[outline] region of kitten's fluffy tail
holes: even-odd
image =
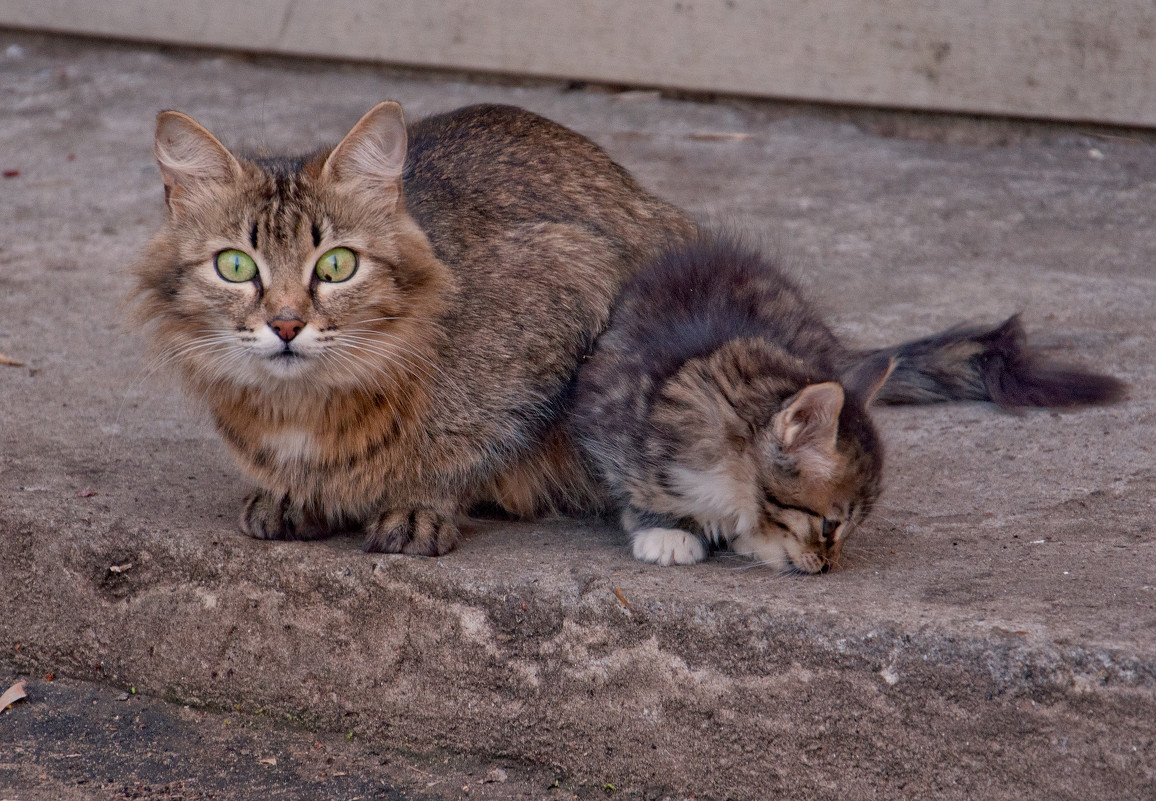
[[[1127,385],[1115,378],[1070,367],[1048,364],[1027,347],[1025,332],[1016,314],[997,327],[959,326],[929,337],[878,350],[856,353],[849,369],[866,360],[887,355],[895,359],[895,367],[875,398],[876,402],[892,404],[924,404],[955,400],[991,401],[1005,408],[1040,407],[1066,407],[1115,402],[1123,397]]]

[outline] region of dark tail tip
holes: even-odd
[[[977,337],[977,342],[986,345],[986,349],[976,356],[980,377],[992,401],[1005,408],[1040,407],[1069,407],[1117,402],[1125,396],[1127,384],[1110,376],[1044,362],[1027,347],[1027,339],[1018,315],[1013,316],[986,335]]]
[[[1125,396],[1127,384],[1113,377],[1068,366],[1050,363],[1028,347],[1027,338],[1018,316],[1014,315],[997,327],[963,326],[883,350],[856,354],[857,362],[887,355],[895,357],[895,368],[876,398],[879,402],[920,404],[957,400],[987,400],[1007,409],[1034,407],[1060,408],[1117,402]]]

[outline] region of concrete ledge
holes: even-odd
[[[372,0],[260,0],[238,4],[220,0],[121,0],[99,3],[82,0],[6,0],[0,4],[0,25],[111,37],[420,66],[498,72],[781,98],[1147,126],[1156,125],[1156,9],[1141,0],[1113,0],[1093,4],[1072,0],[922,2],[918,0],[795,0],[773,3],[586,0],[580,3],[438,0],[382,3]]]
[[[1150,741],[1156,712],[1156,659],[982,625],[959,628],[857,617],[837,599],[848,583],[835,576],[823,586],[799,587],[800,579],[737,573],[732,565],[714,564],[690,574],[632,567],[606,532],[571,525],[509,527],[479,532],[458,555],[439,560],[362,556],[351,542],[269,545],[176,531],[163,534],[101,515],[88,520],[83,540],[52,533],[76,528],[66,515],[21,523],[5,518],[6,540],[26,556],[7,568],[10,589],[0,629],[17,666],[98,679],[184,703],[282,716],[404,750],[442,749],[508,756],[558,767],[583,782],[715,798],[798,797],[800,787],[864,796],[875,790],[897,795],[906,785],[942,787],[941,797],[1063,797],[1073,787],[1112,798],[1140,797],[1152,779],[1134,745]],[[828,605],[790,611],[792,594],[829,596]]]
[[[0,353],[25,365],[0,367],[0,662],[5,668],[95,679],[186,703],[257,710],[363,736],[385,749],[437,749],[553,765],[589,783],[614,783],[626,797],[821,798],[1150,799],[1156,789],[1156,535],[1150,517],[1156,486],[1156,366],[1151,358],[1156,151],[1148,144],[1076,133],[893,119],[888,138],[866,132],[878,116],[798,116],[775,106],[678,103],[645,95],[484,86],[352,67],[261,63],[222,54],[168,52],[21,36],[2,39],[0,182]],[[147,370],[143,338],[118,327],[125,266],[157,223],[163,194],[149,151],[155,110],[179,107],[231,142],[305,148],[339,137],[373,102],[398,97],[413,116],[480,100],[521,103],[592,135],[651,187],[692,210],[773,239],[844,333],[866,347],[1021,310],[1040,344],[1060,357],[1096,364],[1132,382],[1131,399],[1117,407],[1016,417],[975,405],[878,410],[888,450],[887,489],[877,516],[849,545],[847,569],[819,578],[779,576],[724,558],[684,571],[635,564],[611,528],[570,521],[518,526],[480,525],[459,551],[439,560],[363,556],[349,539],[301,545],[250,541],[237,534],[232,521],[246,489],[216,438],[167,377]]]

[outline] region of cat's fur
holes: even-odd
[[[167,218],[136,267],[140,320],[155,322],[152,335],[162,357],[178,364],[187,387],[210,407],[217,429],[259,489],[246,501],[242,530],[259,538],[311,538],[341,529],[364,530],[366,550],[432,554],[446,553],[460,537],[454,515],[473,502],[492,501],[521,516],[559,508],[582,512],[598,510],[604,500],[558,422],[581,358],[606,323],[611,302],[623,280],[665,244],[693,231],[685,213],[650,195],[588,139],[529,112],[511,107],[474,106],[405,126],[397,103],[383,103],[368,113],[336,147],[299,158],[236,157],[195,121],[174,111],[158,115],[155,151],[166,188]],[[317,257],[336,246],[349,247],[360,257],[356,274],[346,283],[326,284],[312,277]],[[254,257],[260,278],[239,285],[223,280],[213,267],[216,255],[234,248]]]
[[[962,325],[922,339],[883,349],[848,354],[841,359],[846,366],[867,360],[894,357],[896,368],[877,396],[877,402],[892,404],[923,404],[954,400],[991,401],[1006,409],[1030,407],[1065,407],[1114,402],[1122,398],[1126,388],[1124,383],[1113,377],[1066,366],[1049,364],[1027,346],[1027,337],[1016,314],[994,328],[972,325]]]
[[[166,221],[135,267],[139,323],[152,323],[152,340],[162,362],[178,365],[188,389],[206,403],[224,440],[258,487],[243,507],[241,529],[258,538],[313,538],[343,529],[364,531],[366,550],[442,554],[458,541],[457,514],[475,503],[493,503],[520,517],[552,511],[595,513],[608,501],[563,424],[579,365],[606,324],[619,287],[644,263],[697,236],[688,215],[645,191],[589,139],[522,109],[476,105],[405,126],[399,105],[384,102],[366,114],[336,147],[295,158],[247,158],[234,155],[194,120],[174,111],[158,115],[154,151],[165,183]],[[941,397],[972,396],[976,367],[1000,343],[965,331],[946,340],[907,346],[882,396],[923,402],[929,380]],[[318,257],[335,247],[349,248],[358,255],[357,272],[345,283],[318,282],[313,273]],[[832,364],[871,378],[891,355],[832,351],[822,366],[826,382]],[[226,281],[214,266],[217,255],[235,249],[254,258],[259,277],[239,283]]]
[[[819,573],[837,558],[847,536],[870,510],[880,490],[883,449],[865,409],[891,370],[890,359],[867,359],[844,380],[838,368],[845,351],[798,289],[754,250],[729,237],[706,234],[694,243],[670,250],[639,274],[618,298],[609,328],[580,374],[573,421],[580,440],[616,498],[637,559],[664,564],[689,564],[705,559],[710,544],[719,544],[768,564]]]
[[[665,565],[696,563],[716,544],[775,567],[818,573],[836,563],[846,539],[871,510],[881,487],[883,450],[866,410],[872,399],[917,403],[966,398],[993,400],[1008,405],[1066,405],[1113,400],[1123,387],[1113,379],[1076,370],[1047,367],[1027,350],[1015,317],[996,329],[962,328],[892,348],[855,354],[841,345],[797,288],[763,255],[730,236],[704,232],[697,240],[670,248],[629,282],[616,302],[608,329],[580,374],[573,421],[578,438],[615,499],[636,558]]]

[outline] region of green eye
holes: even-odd
[[[256,262],[247,254],[238,250],[225,250],[218,254],[215,261],[216,270],[223,279],[230,282],[239,283],[253,280],[258,272]]]
[[[356,272],[358,265],[358,256],[348,248],[338,247],[328,251],[316,262],[315,273],[320,280],[326,282],[342,282],[351,278]]]

